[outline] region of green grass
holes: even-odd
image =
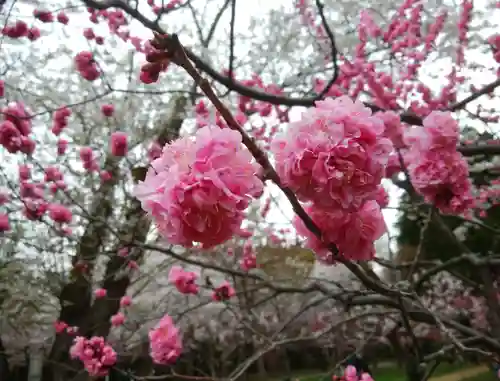
[[[406,377],[404,368],[400,368],[395,364],[387,366],[381,367],[372,370],[373,374],[373,378],[377,381],[406,381]],[[293,381],[297,380],[302,381],[331,381],[329,374],[321,371],[311,369],[296,372],[290,377]],[[433,373],[432,378],[441,376],[475,366],[468,363],[459,363],[455,364],[441,363]],[[474,378],[472,378],[462,381],[497,381],[491,371],[490,374],[483,374]],[[266,381],[281,381],[287,376],[271,375]],[[258,380],[257,376],[254,380]],[[250,378],[252,381],[253,377]]]
[[[393,366],[382,367],[373,370],[373,376],[376,381],[405,381],[406,379],[405,370],[397,367],[396,365],[391,365]],[[447,363],[441,363],[433,373],[432,377],[437,377],[468,368],[473,365],[466,363],[449,364]],[[292,379],[298,379],[301,381],[330,381],[328,374],[317,372],[310,370],[311,371],[298,372],[293,375]],[[277,377],[267,381],[280,381],[284,378]],[[468,380],[466,381],[490,381],[490,378],[483,380],[478,379]]]

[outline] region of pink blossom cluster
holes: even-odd
[[[354,366],[350,365],[345,368],[344,373],[342,376],[338,377],[339,376],[334,376],[332,377],[332,381],[374,381],[374,379],[367,373],[363,373],[359,376],[358,377],[358,372],[356,368]]]
[[[74,343],[70,349],[70,356],[75,359],[79,359],[83,364],[90,376],[103,377],[107,375],[111,367],[115,365],[117,358],[117,354],[110,345],[106,343],[103,337],[98,337],[94,336],[89,339],[79,336],[74,339]]]
[[[496,34],[488,38],[488,41],[492,48],[494,56],[495,61],[498,63],[500,63],[500,34]]]
[[[147,63],[141,67],[141,71],[139,77],[140,81],[146,84],[151,84],[156,82],[159,80],[159,76],[161,72],[165,72],[168,68],[170,64],[170,60],[166,57],[164,52],[157,51],[156,49],[153,49],[146,54],[146,59]]]
[[[1,29],[1,33],[6,36],[10,38],[16,39],[24,37],[27,37],[29,40],[34,41],[40,37],[41,33],[39,29],[35,27],[29,27],[23,20],[18,20],[14,25],[10,25],[5,26]]]
[[[100,77],[100,71],[92,53],[88,51],[82,51],[76,55],[74,59],[75,65],[77,70],[83,78],[89,81],[93,81]]]
[[[307,211],[323,233],[322,241],[306,229],[301,220],[297,218],[294,223],[298,232],[307,237],[307,245],[315,251],[321,259],[326,260],[329,244],[336,244],[344,257],[355,260],[369,260],[375,255],[373,242],[385,232],[385,225],[379,205],[375,200],[379,198],[381,181],[384,176],[390,153],[393,147],[390,140],[384,137],[385,127],[383,120],[374,115],[361,102],[354,102],[344,95],[343,97],[317,102],[315,107],[307,110],[299,121],[290,123],[288,130],[274,140],[271,147],[276,160],[276,169],[283,182],[295,192],[301,201],[307,203]]]
[[[34,140],[29,137],[32,127],[30,114],[23,103],[17,102],[9,104],[0,111],[4,120],[0,124],[0,145],[4,147],[8,152],[13,153],[21,152],[30,155],[34,152],[36,144]]]
[[[51,130],[54,135],[59,136],[62,131],[66,128],[68,124],[68,120],[72,113],[71,109],[65,106],[63,106],[55,111],[53,115],[52,128]]]
[[[458,75],[457,70],[463,63],[463,49],[466,45],[472,7],[472,0],[462,0],[459,24],[459,42],[457,46],[457,65],[453,65],[447,77],[448,82],[437,95],[417,78],[418,71],[436,45],[436,40],[444,28],[448,13],[440,11],[427,27],[423,21],[424,7],[425,2],[418,0],[407,0],[402,3],[384,29],[380,28],[375,22],[370,10],[361,11],[358,33],[359,42],[355,47],[354,58],[350,60],[344,56],[338,57],[338,77],[335,82],[324,95],[336,97],[348,94],[353,99],[357,98],[362,92],[369,93],[372,98],[371,103],[383,109],[392,110],[399,109],[401,102],[410,103],[410,110],[420,116],[426,116],[431,110],[444,109],[456,102],[456,86],[464,81],[464,76]],[[379,59],[371,61],[365,47],[369,37],[373,40],[380,37],[380,43],[389,46],[393,54],[405,59],[405,65],[401,65],[399,72],[384,73],[378,66]],[[330,60],[330,53],[328,41],[318,13],[313,1],[302,0],[296,2],[296,6],[302,17],[302,21],[312,32],[320,42],[327,41],[321,47]],[[316,92],[321,94],[328,80],[315,77],[314,82]],[[422,95],[421,99],[416,99],[413,95],[416,91]],[[397,84],[393,78],[398,78]]]
[[[423,127],[408,131],[406,135],[407,144],[409,148],[405,156],[412,183],[418,193],[423,195],[426,201],[434,205],[444,213],[462,214],[472,208],[474,203],[468,165],[464,158],[456,149],[459,139],[459,129],[458,124],[448,112],[434,111],[423,119]]]
[[[162,6],[158,5],[156,5],[154,0],[148,0],[147,2],[148,4],[156,15],[161,15],[159,14],[165,13],[172,10],[177,6],[182,4],[182,0],[170,0],[168,3],[164,4],[163,2],[159,2],[163,5]]]
[[[199,276],[194,272],[186,271],[180,266],[172,266],[168,276],[169,282],[175,285],[178,291],[184,294],[192,294],[196,295],[199,291],[199,286],[195,283]]]
[[[112,133],[110,141],[110,150],[113,155],[118,157],[122,157],[126,155],[128,150],[127,134],[123,132],[116,132]]]
[[[8,214],[3,212],[0,212],[0,233],[4,233],[8,231],[10,231],[11,228]]]
[[[65,206],[61,204],[51,203],[53,204],[49,204],[48,208],[48,212],[49,218],[50,218],[55,222],[61,224],[66,223],[70,223],[72,219],[72,213],[70,209]]]
[[[113,104],[105,104],[101,106],[101,111],[104,116],[109,117],[113,116],[115,109]]]
[[[161,234],[171,243],[190,247],[197,241],[206,249],[227,241],[239,231],[245,215],[244,211],[253,197],[259,197],[263,191],[263,184],[257,175],[259,168],[249,151],[242,144],[242,137],[240,133],[233,130],[207,126],[197,130],[193,139],[187,137],[181,138],[165,146],[161,156],[152,162],[144,180],[137,185],[134,191],[136,197],[141,201],[143,209],[149,213],[155,222]]]
[[[80,158],[82,161],[83,167],[88,171],[94,171],[99,169],[98,163],[95,159],[93,150],[89,147],[81,147],[80,150]]]
[[[75,335],[78,331],[79,330],[77,326],[69,326],[66,322],[57,320],[59,321],[54,321],[54,327],[56,334],[60,334],[65,332],[69,335]]]
[[[243,246],[243,253],[242,257],[240,261],[240,266],[243,271],[248,271],[252,269],[257,268],[257,259],[255,251],[251,240],[247,240]]]
[[[171,364],[182,354],[182,344],[179,332],[172,319],[169,315],[164,315],[162,319],[158,323],[148,334],[150,342],[150,354],[153,361],[158,364],[162,364],[166,365]]]
[[[219,286],[215,287],[212,293],[212,300],[218,302],[224,301],[229,299],[236,295],[236,291],[235,290],[228,281],[223,281]]]
[[[57,15],[56,18],[59,23],[66,25],[69,23],[69,18],[65,12],[64,11],[60,11]]]

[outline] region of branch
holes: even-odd
[[[238,94],[275,105],[281,105],[291,107],[295,106],[312,107],[318,99],[318,96],[308,97],[294,97],[274,95],[244,85],[221,73],[212,67],[205,61],[189,49],[184,47],[185,54],[195,65],[199,70],[205,73],[217,82],[238,93]],[[101,2],[94,0],[82,0],[87,6],[101,10],[107,9],[113,7],[119,8],[142,24],[145,27],[161,35],[165,35],[166,31],[160,27],[158,23],[147,18],[138,11],[126,3],[120,0],[109,0]],[[497,79],[463,100],[451,106],[448,110],[452,111],[456,111],[462,108],[467,104],[485,94],[489,93],[500,86],[500,79]],[[466,156],[472,156],[480,154],[487,154],[496,155],[500,154],[500,147],[479,145],[477,146],[458,147],[457,150]],[[422,125],[422,119],[411,112],[404,112],[399,115],[402,122],[412,125]],[[366,107],[370,108],[374,112],[385,110],[375,105],[369,103],[365,103]],[[230,0],[226,0],[226,2],[221,10],[220,15],[222,14]],[[166,36],[165,39],[171,40],[171,36]],[[208,40],[212,33],[209,33]]]
[[[234,63],[235,55],[234,57],[235,39],[235,33],[234,29],[235,25],[236,7],[236,0],[232,0],[231,11],[230,32],[230,47],[229,68],[229,74],[228,74],[232,81],[235,77],[233,70],[234,68]]]
[[[323,98],[326,95],[337,80],[339,75],[339,71],[337,59],[338,54],[334,35],[326,19],[324,12],[324,4],[322,4],[320,0],[316,0],[316,4],[322,23],[324,29],[328,37],[330,42],[331,56],[333,67],[334,72],[332,77],[324,88],[321,92],[316,98],[319,100]]]

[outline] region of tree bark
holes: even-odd
[[[79,334],[89,337],[94,335],[106,337],[111,327],[110,318],[118,311],[120,298],[125,295],[130,282],[128,274],[119,278],[115,276],[119,270],[127,265],[125,259],[114,255],[107,264],[103,286],[107,291],[109,297],[91,302],[92,285],[89,281],[89,274],[84,275],[75,267],[79,260],[84,260],[88,265],[91,272],[107,234],[105,221],[111,216],[113,208],[111,202],[114,190],[118,180],[118,167],[113,159],[106,159],[106,168],[112,172],[112,179],[103,184],[91,208],[92,219],[87,226],[73,259],[72,281],[64,286],[60,295],[61,310],[59,320],[64,321],[69,325],[79,327]],[[151,223],[146,219],[138,200],[133,199],[125,214],[126,220],[121,229],[120,241],[129,243],[133,241],[145,242]],[[172,114],[167,123],[161,124],[156,140],[161,146],[176,137],[183,123],[187,99],[183,97],[178,97],[173,100]],[[66,334],[58,334],[48,359],[51,365],[61,363],[63,374],[70,374],[64,368],[71,364],[77,369],[81,369],[81,364],[70,360],[68,354],[73,338]],[[134,260],[140,261],[143,255],[143,251],[135,248],[132,254]],[[55,372],[47,371],[47,381],[52,381]],[[116,164],[111,167],[110,162]]]

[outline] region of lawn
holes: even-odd
[[[377,381],[406,381],[406,378],[404,369],[398,368],[394,365],[382,367],[373,370],[373,378]],[[331,381],[329,374],[312,370],[307,371],[297,372],[292,376],[292,380],[307,381]],[[455,364],[441,363],[434,372],[432,377],[437,377],[465,369],[471,367],[471,364]],[[271,377],[266,381],[281,381],[287,377],[284,376],[282,377]],[[476,378],[474,379],[468,379],[462,381],[490,381],[490,378],[479,379],[481,378]]]

